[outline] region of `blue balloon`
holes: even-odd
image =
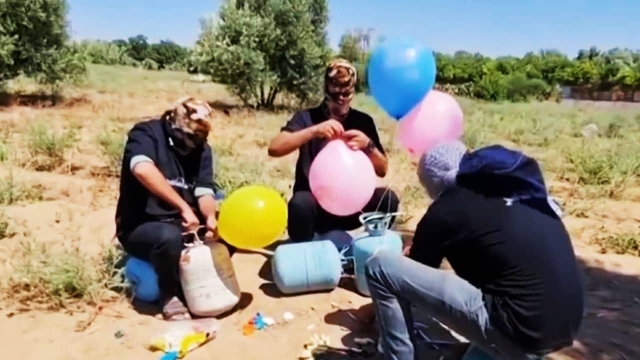
[[[156,301],[160,298],[160,291],[158,283],[158,277],[152,265],[147,262],[131,256],[127,261],[125,267],[125,276],[130,284],[131,284],[134,297],[144,302],[152,303]]]
[[[436,63],[433,51],[417,42],[405,39],[406,40],[388,40],[376,47],[370,56],[367,74],[370,91],[377,102],[390,116],[397,120],[401,118],[417,105],[434,86],[436,77]]]

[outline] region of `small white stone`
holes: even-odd
[[[285,312],[283,315],[283,319],[285,322],[289,322],[293,320],[295,317],[292,313],[288,312]]]
[[[272,326],[276,323],[274,318],[268,317],[263,317],[262,319],[265,325],[268,326]]]
[[[305,349],[302,350],[298,357],[301,360],[308,360],[313,358],[313,356],[311,350],[305,348]]]

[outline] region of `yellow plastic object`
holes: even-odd
[[[150,347],[153,350],[157,350],[162,351],[166,353],[174,351],[178,351],[178,358],[182,358],[188,354],[191,351],[197,348],[203,344],[208,340],[208,334],[203,332],[199,332],[186,335],[182,339],[179,343],[167,342],[165,339],[159,338],[152,340]]]
[[[192,334],[185,336],[181,344],[178,355],[179,358],[183,358],[187,353],[193,350],[203,344],[209,339],[206,333],[201,332],[199,333]]]
[[[153,338],[151,342],[149,348],[153,351],[160,351],[167,352],[169,348],[169,345],[164,339],[160,338]]]
[[[183,358],[190,352],[216,337],[220,326],[218,320],[210,318],[205,319],[189,320],[172,322],[168,323],[166,329],[151,340],[148,347],[153,351],[159,350],[168,353],[176,353],[178,358]]]

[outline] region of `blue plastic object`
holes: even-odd
[[[280,291],[285,294],[292,294],[332,290],[336,288],[342,276],[342,263],[340,254],[334,244],[328,240],[279,245],[276,249],[271,261],[274,282]]]
[[[160,298],[160,290],[158,284],[158,277],[152,265],[147,262],[131,256],[127,261],[125,267],[125,276],[127,280],[131,285],[134,297],[144,302],[152,303],[156,301]]]
[[[478,347],[471,345],[465,353],[461,359],[462,360],[494,360],[494,358]]]
[[[392,118],[399,120],[418,104],[435,85],[436,75],[436,60],[432,50],[415,41],[407,39],[386,40],[375,48],[370,57],[367,69],[368,82],[371,93],[376,101]]]
[[[177,355],[179,355],[177,351],[174,351],[166,353],[160,357],[160,360],[176,360],[180,357]]]
[[[255,317],[253,319],[253,323],[256,330],[261,330],[265,328],[266,327],[266,323],[265,323],[261,314],[262,313],[257,313]]]
[[[354,239],[351,246],[355,272],[356,289],[364,296],[370,296],[365,275],[365,267],[367,260],[379,250],[390,251],[398,254],[402,254],[403,244],[401,236],[397,233],[388,229],[390,220],[395,214],[388,214],[378,212],[374,213],[366,213],[361,215],[360,219],[365,228],[365,232]]]

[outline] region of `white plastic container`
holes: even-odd
[[[210,242],[204,243],[197,238],[193,244],[188,244],[182,255],[180,262],[180,278],[188,308],[192,314],[204,317],[214,317],[230,310],[238,304],[241,294],[230,255],[226,246],[218,242]]]

